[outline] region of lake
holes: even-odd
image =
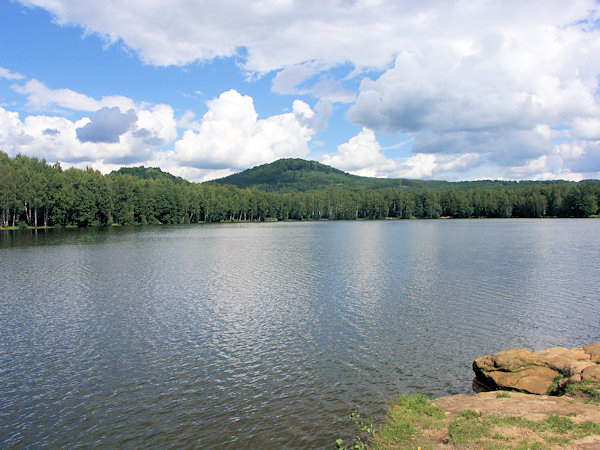
[[[334,447],[336,438],[349,438],[356,434],[348,415],[355,404],[366,415],[381,420],[391,400],[403,392],[422,392],[437,396],[471,392],[472,362],[476,357],[517,346],[535,350],[553,346],[573,347],[600,341],[600,219],[472,220],[270,223],[0,232],[0,447],[174,446],[271,448]]]

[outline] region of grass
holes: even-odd
[[[392,448],[423,449],[433,448],[437,445],[446,444],[462,448],[505,449],[540,449],[552,446],[568,446],[573,440],[593,435],[600,435],[600,425],[590,422],[574,422],[570,416],[551,415],[539,422],[517,417],[484,416],[479,412],[469,409],[463,410],[459,416],[447,416],[443,410],[433,405],[428,397],[419,394],[411,396],[403,394],[398,401],[392,404],[384,425],[375,429],[370,439],[366,441],[363,448],[388,449]]]
[[[379,429],[375,436],[373,444],[375,448],[404,447],[408,447],[413,446],[418,447],[427,448],[427,440],[422,430],[439,429],[443,428],[443,421],[445,414],[442,409],[433,405],[428,397],[420,394],[414,395],[402,395],[392,406],[387,416],[385,425]]]
[[[552,384],[548,389],[547,394],[549,395],[556,394],[562,386],[564,378],[565,378],[563,374],[559,373],[554,380]]]
[[[589,381],[583,381],[578,383],[568,383],[565,387],[565,393],[576,397],[580,397],[584,399],[586,403],[590,403],[600,405],[600,391],[597,384]]]

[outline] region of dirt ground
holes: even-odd
[[[501,394],[495,391],[469,395],[456,395],[436,399],[432,403],[445,411],[448,422],[460,417],[464,410],[474,411],[484,417],[488,416],[501,417],[516,417],[536,422],[540,422],[551,416],[566,416],[575,423],[590,422],[600,425],[600,405],[585,403],[583,399],[566,396],[559,397],[527,394],[514,392]],[[600,435],[596,435],[572,439],[569,443],[553,444],[543,440],[536,432],[526,428],[516,426],[512,427],[502,426],[501,431],[502,435],[509,439],[508,443],[526,440],[533,443],[538,442],[545,448],[600,449]],[[449,436],[444,432],[438,432],[430,436],[434,448],[448,448]],[[482,442],[477,448],[487,447],[486,443]]]

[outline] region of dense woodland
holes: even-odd
[[[92,226],[144,224],[170,224],[232,221],[354,219],[473,217],[586,217],[597,214],[600,201],[600,184],[596,181],[575,183],[563,182],[513,184],[465,184],[444,182],[440,185],[418,184],[414,186],[398,185],[386,187],[353,189],[333,185],[324,189],[288,192],[268,192],[254,188],[243,188],[217,183],[192,183],[153,168],[124,169],[105,175],[90,168],[62,170],[58,164],[51,165],[42,160],[21,155],[12,158],[0,151],[0,226]]]

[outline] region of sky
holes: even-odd
[[[315,160],[358,175],[397,178],[460,180],[491,179],[575,179],[600,178],[600,2],[592,0],[468,0],[464,1],[362,0],[193,0],[107,0],[91,2],[78,0],[0,0],[0,149],[12,156],[18,153],[60,163],[62,167],[92,167],[104,173],[126,166],[156,167],[195,182],[217,178],[284,157]]]

